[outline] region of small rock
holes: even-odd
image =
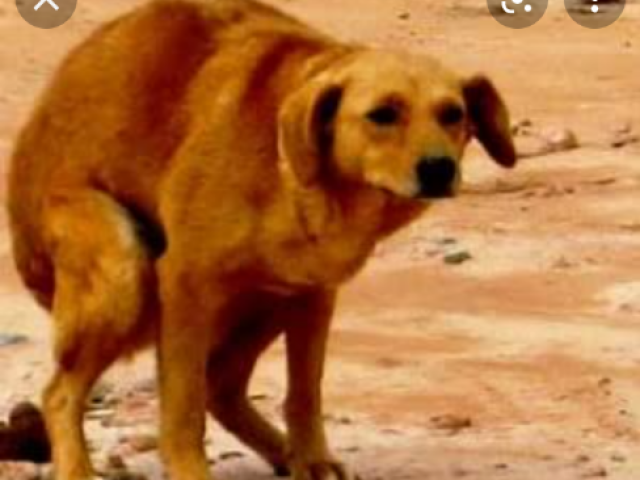
[[[387,357],[381,357],[375,361],[376,365],[380,367],[380,368],[393,369],[401,367],[406,363],[399,359]]]
[[[553,263],[552,267],[555,269],[561,270],[565,270],[573,268],[577,265],[573,262],[564,257],[561,257]]]
[[[455,467],[452,473],[455,478],[463,478],[468,477],[471,473],[470,471],[462,467]]]
[[[24,335],[16,334],[0,334],[0,347],[5,347],[18,345],[26,343],[28,341],[28,337]]]
[[[156,378],[149,378],[138,381],[131,389],[128,393],[128,395],[134,395],[143,394],[156,395],[158,387]]]
[[[533,126],[532,120],[525,118],[514,123],[511,127],[512,131],[513,136],[526,135],[530,132],[529,131]]]
[[[576,134],[572,131],[565,128],[558,129],[549,129],[543,132],[543,136],[552,152],[557,152],[566,151],[578,148],[580,146]]]
[[[339,425],[349,425],[353,424],[353,420],[350,418],[346,416],[337,416],[330,414],[324,415],[324,419],[328,422]]]
[[[104,480],[147,480],[146,476],[141,474],[130,472],[127,470],[113,470],[115,471],[107,472],[104,476]]]
[[[90,421],[99,421],[103,424],[106,423],[114,417],[115,411],[110,409],[108,410],[95,410],[91,411],[91,410],[87,411],[85,418]]]
[[[521,127],[518,142],[517,140],[516,146],[519,158],[529,158],[547,155],[579,148],[580,144],[576,135],[572,130],[565,128],[550,128],[538,130],[531,127],[527,128]]]
[[[449,246],[457,244],[457,239],[452,237],[443,237],[441,238],[437,238],[433,240],[433,243],[439,246]]]
[[[627,459],[624,455],[618,454],[612,454],[610,458],[612,462],[619,463],[624,463],[628,460]]]
[[[591,461],[591,457],[585,454],[581,454],[577,456],[574,463],[581,464],[587,463]]]
[[[126,465],[122,456],[116,453],[110,453],[107,457],[106,464],[107,470],[126,470]]]
[[[508,464],[504,463],[498,463],[494,465],[494,468],[497,470],[506,470],[509,468]]]
[[[618,132],[614,132],[613,137],[610,142],[610,146],[613,148],[622,148],[628,145],[640,142],[640,135],[636,134],[631,131],[626,132],[620,131]]]
[[[400,14],[399,13],[398,18],[401,20],[408,20],[412,17],[411,16],[409,12],[404,12]]]
[[[445,415],[433,417],[431,421],[435,428],[443,430],[447,430],[453,433],[457,433],[462,430],[467,429],[472,427],[473,425],[472,419],[469,417],[450,414],[449,415]]]
[[[227,452],[222,452],[218,457],[220,461],[227,461],[242,458],[245,456],[242,452],[234,451],[229,451]]]
[[[465,251],[456,252],[449,254],[445,255],[443,259],[444,263],[448,265],[460,265],[469,261],[473,259],[473,256],[469,252]]]
[[[346,447],[339,449],[342,451],[348,453],[353,453],[360,452],[361,450],[361,448],[357,446],[348,446],[350,447]]]
[[[608,477],[608,473],[606,469],[603,467],[594,467],[582,473],[581,478],[589,479],[592,478],[603,478]]]
[[[127,438],[126,442],[131,448],[134,452],[139,453],[143,453],[159,449],[158,448],[158,440],[156,436],[145,434],[137,434],[139,435],[134,435]]]
[[[108,409],[115,407],[117,403],[117,399],[113,393],[113,387],[106,383],[100,383],[94,387],[94,388],[89,399],[88,408],[89,411]]]

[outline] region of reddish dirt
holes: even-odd
[[[525,159],[514,172],[501,171],[475,146],[468,154],[465,191],[458,199],[435,206],[421,221],[381,247],[364,272],[343,293],[335,328],[326,383],[327,423],[336,451],[366,479],[573,480],[587,478],[640,479],[640,143],[614,148],[610,145],[617,129],[640,129],[640,3],[629,0],[622,20],[598,32],[578,26],[566,14],[563,2],[552,2],[542,22],[522,32],[504,28],[488,15],[484,0],[427,1],[423,0],[273,0],[285,9],[338,36],[371,44],[433,54],[463,71],[483,70],[493,77],[509,102],[515,120],[530,119],[539,128],[572,128],[582,145],[576,150]],[[33,105],[33,101],[64,54],[98,24],[140,2],[128,0],[81,2],[71,22],[54,31],[40,31],[23,22],[11,1],[0,6],[0,174],[4,171],[13,140]],[[132,364],[116,368],[101,385],[107,400],[87,421],[98,464],[110,453],[118,453],[132,469],[159,480],[161,471],[152,439],[130,439],[156,430],[152,357],[146,354]],[[49,322],[19,286],[11,266],[6,228],[0,229],[0,333],[26,334],[28,342],[0,348],[0,417],[24,398],[36,399],[50,369]],[[218,478],[270,479],[267,467],[212,424],[210,449]],[[262,364],[254,384],[257,402],[276,419],[284,390],[282,348],[277,345]],[[0,465],[0,478],[23,478],[33,467]],[[446,255],[467,252],[472,258],[458,266],[444,262]]]

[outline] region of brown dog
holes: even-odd
[[[415,218],[433,198],[453,196],[459,183],[459,165],[465,145],[475,135],[499,164],[513,166],[515,159],[506,109],[490,81],[480,75],[465,81],[433,60],[339,43],[268,7],[246,0],[164,0],[151,3],[104,27],[71,53],[57,74],[19,140],[11,167],[9,205],[16,263],[27,286],[54,317],[56,372],[44,395],[44,408],[58,480],[85,480],[93,475],[81,425],[85,399],[96,379],[119,358],[157,340],[161,391],[161,448],[172,480],[204,480],[210,477],[203,447],[206,410],[283,474],[289,467],[296,480],[348,478],[345,468],[330,454],[321,419],[321,382],[327,337],[337,288],[359,270],[377,242]],[[289,388],[286,403],[287,439],[251,407],[246,389],[258,355],[282,332],[286,338]]]

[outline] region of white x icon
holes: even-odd
[[[58,5],[55,4],[53,0],[41,0],[34,8],[35,11],[39,10],[39,9],[43,4],[47,3],[51,5],[55,10],[59,10],[59,9]]]

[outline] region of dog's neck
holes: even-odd
[[[328,283],[339,283],[351,277],[360,270],[372,252],[377,243],[413,220],[426,208],[426,204],[412,200],[400,199],[385,191],[365,185],[335,185],[319,184],[308,187],[302,186],[290,177],[286,183],[287,195],[293,208],[290,218],[292,223],[290,233],[303,241],[299,244],[308,246],[297,253],[307,258],[312,257],[314,261],[306,262],[307,266],[317,264],[317,271],[309,274],[321,280],[325,276]]]
[[[365,185],[326,185],[320,184],[309,187],[303,187],[294,184],[291,190],[298,213],[300,223],[310,240],[329,239],[334,236],[347,234],[352,231],[360,232],[363,244],[374,243],[385,238],[415,219],[426,207],[428,203],[407,199],[402,199],[380,189]]]

